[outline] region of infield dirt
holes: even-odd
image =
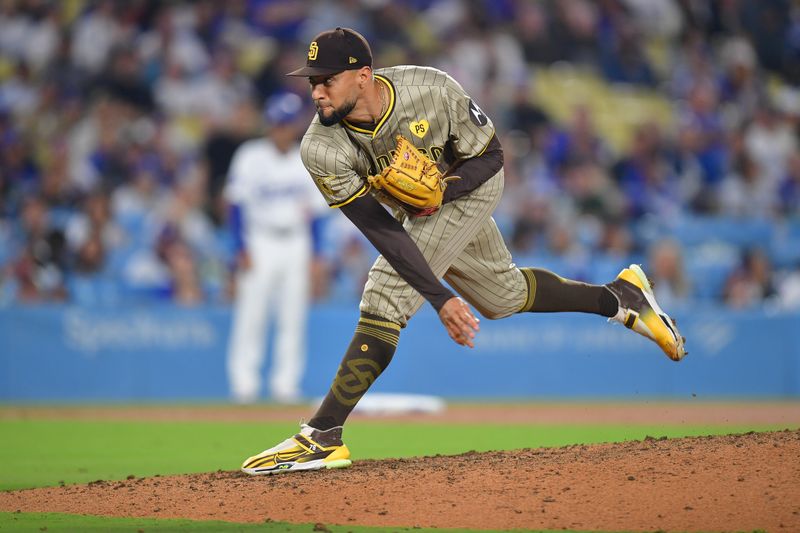
[[[401,459],[356,461],[350,469],[252,477],[236,472],[131,479],[0,493],[0,511],[55,512],[113,516],[209,519],[242,522],[288,521],[298,523],[349,524],[393,527],[504,528],[652,531],[800,531],[800,430],[675,439],[648,439],[623,443]]]

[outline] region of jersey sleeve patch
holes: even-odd
[[[327,204],[332,207],[337,207],[344,205],[363,192],[365,185],[362,179],[352,176],[337,176],[333,175],[321,176],[312,174],[312,178],[317,187],[324,197]]]
[[[471,98],[469,101],[469,115],[471,122],[477,126],[482,127],[487,125],[489,121],[488,117],[475,103]]]
[[[326,197],[331,198],[335,196],[335,193],[332,184],[336,178],[336,176],[323,176],[314,178],[315,183],[319,189]]]

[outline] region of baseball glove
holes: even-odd
[[[458,178],[453,176],[445,178],[433,161],[419,151],[402,135],[397,135],[397,143],[394,156],[390,164],[379,174],[368,177],[368,181],[375,191],[379,191],[379,197],[390,202],[386,202],[402,208],[408,214],[415,217],[429,216],[436,212],[442,205],[443,193],[449,180]]]

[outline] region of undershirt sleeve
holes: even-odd
[[[443,196],[443,203],[448,203],[468,194],[487,181],[503,168],[504,158],[503,150],[497,138],[494,134],[483,153],[475,157],[459,161],[447,174],[460,177],[460,179],[449,182]]]

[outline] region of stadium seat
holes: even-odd
[[[694,297],[700,300],[712,301],[721,299],[723,289],[729,276],[739,263],[740,259],[740,252],[737,247],[722,243],[707,243],[691,247],[684,250],[684,261],[686,273],[691,282]]]

